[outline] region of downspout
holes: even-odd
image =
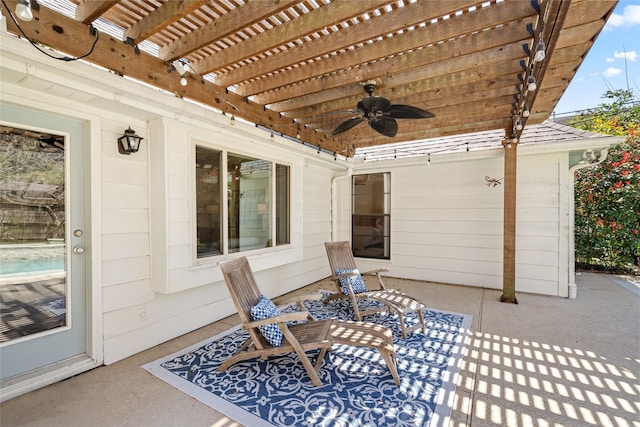
[[[568,294],[570,299],[575,299],[577,295],[576,277],[575,268],[575,172],[580,169],[600,164],[606,159],[608,153],[608,149],[604,148],[590,161],[581,161],[569,168],[570,177],[569,182],[569,209],[570,211],[568,224],[569,244],[569,263]],[[585,150],[583,153],[583,158],[587,157],[588,152],[594,153],[592,150]]]
[[[338,232],[337,228],[338,222],[338,183],[342,181],[351,177],[353,172],[351,167],[349,167],[345,175],[336,176],[332,178],[331,185],[331,241],[337,241],[338,237]]]

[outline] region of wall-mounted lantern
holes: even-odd
[[[120,154],[130,155],[130,154],[138,151],[143,138],[137,135],[134,130],[133,131],[130,126],[119,139],[118,137],[118,149]]]

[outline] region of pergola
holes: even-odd
[[[505,162],[505,300],[515,302],[515,260],[515,194],[516,148],[524,126],[547,120],[616,5],[617,0],[279,0],[69,0],[31,0],[33,21],[7,21],[8,31],[28,38],[47,53],[71,60],[78,57],[116,73],[219,110],[231,120],[242,119],[338,156],[353,157],[356,148],[504,128]],[[416,120],[398,120],[398,133],[392,137],[382,135],[364,123],[336,136],[331,131],[345,120],[363,115],[355,107],[366,95],[363,84],[369,80],[377,84],[375,95],[386,97],[395,104],[412,105],[432,112],[436,117]],[[3,6],[13,11],[16,0],[2,0]]]

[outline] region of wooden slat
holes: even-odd
[[[399,136],[392,138],[388,138],[392,143],[426,139],[443,136],[447,136],[492,130],[503,128],[510,123],[510,120],[501,119],[485,120],[483,121],[469,122],[461,125],[443,126],[439,128],[427,129],[409,134],[403,134],[399,132]],[[375,146],[380,144],[371,138],[352,141],[344,141],[343,146],[362,147]]]
[[[593,40],[602,28],[603,26],[603,21],[595,21],[586,24],[577,26],[562,30],[556,47],[559,49],[571,46],[577,44],[581,44],[588,40]]]
[[[184,0],[180,1],[169,1],[165,3],[157,9],[143,18],[125,31],[124,38],[132,39],[136,45],[145,40],[154,34],[167,27],[186,16],[205,3],[207,3],[207,0]]]
[[[165,60],[170,61],[187,55],[212,43],[212,42],[226,37],[237,32],[239,29],[251,26],[268,17],[290,7],[299,2],[296,0],[281,0],[274,5],[273,3],[260,1],[256,2],[250,2],[245,6],[234,9],[224,16],[224,19],[215,20],[168,45],[160,48],[159,56]],[[203,74],[210,72],[202,63],[196,63],[193,67]]]
[[[252,38],[246,43],[239,43],[224,50],[206,60],[197,62],[193,65],[198,69],[207,72],[216,71],[233,64],[295,41],[323,29],[329,19],[333,22],[338,22],[348,20],[387,4],[390,0],[370,0],[366,1],[343,1],[334,3],[331,7],[321,7]],[[230,85],[228,76],[222,76],[219,81],[223,85]],[[232,75],[236,75],[235,71]]]
[[[354,74],[362,81],[391,74],[434,62],[474,52],[480,52],[512,43],[521,42],[530,38],[527,28],[532,9],[528,7],[520,7],[514,15],[515,22],[503,25],[505,20],[504,13],[490,12],[488,8],[432,25],[428,25],[394,36],[393,43],[374,43],[365,45],[359,48],[277,74],[267,79],[259,79],[239,86],[237,93],[248,96],[309,79],[305,83],[305,93],[324,90],[353,82]],[[285,87],[281,90],[259,95],[255,98],[258,102],[269,104],[294,97],[295,89]],[[461,21],[464,19],[467,37],[459,38]],[[391,61],[382,62],[377,60],[395,55]],[[484,58],[495,59],[495,51]],[[359,64],[363,64],[356,70],[349,69]],[[312,79],[319,75],[327,76],[322,79]],[[407,55],[397,55],[403,52],[411,52]],[[346,68],[347,72],[338,73]],[[490,31],[481,31],[489,27]],[[524,18],[517,21],[517,17]]]
[[[80,1],[76,10],[76,20],[85,24],[90,24],[113,6],[118,3],[118,0],[80,0]]]
[[[593,7],[593,0],[572,0],[570,8],[565,19],[564,26],[566,28],[582,25],[586,23],[601,20],[606,20],[615,7],[619,0],[598,0],[598,7]]]
[[[357,24],[357,31],[341,30],[284,51],[244,66],[234,71],[218,77],[221,85],[229,86],[291,66],[308,60],[326,55],[341,49],[347,49],[351,46],[366,42],[413,25],[417,25],[432,17],[436,17],[470,7],[477,3],[475,0],[450,0],[445,2],[432,3],[427,7],[427,3],[422,1],[404,6],[393,14],[387,14],[382,27],[377,21],[379,17],[373,18],[367,21],[362,21]],[[317,30],[324,27],[316,22]],[[198,69],[208,69],[211,67],[202,67]],[[424,16],[427,10],[428,15]]]

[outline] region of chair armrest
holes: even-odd
[[[389,269],[387,268],[378,268],[380,269],[371,270],[360,274],[363,275],[376,275],[380,273],[385,273],[389,272]]]
[[[389,268],[378,268],[380,269],[371,270],[364,273],[360,273],[364,276],[365,275],[373,275],[377,277],[377,280],[380,287],[380,290],[386,290],[386,288],[381,277],[380,273],[385,273],[389,272]]]
[[[261,320],[244,323],[242,326],[243,329],[249,329],[254,328],[265,325],[276,323],[283,323],[291,321],[299,321],[308,319],[308,312],[298,312],[286,313]]]
[[[349,271],[351,272],[347,272],[339,274],[334,274],[331,278],[331,279],[340,285],[340,279],[352,276],[356,276],[359,274],[353,271]],[[348,283],[350,287],[350,285],[349,281],[346,282]]]

